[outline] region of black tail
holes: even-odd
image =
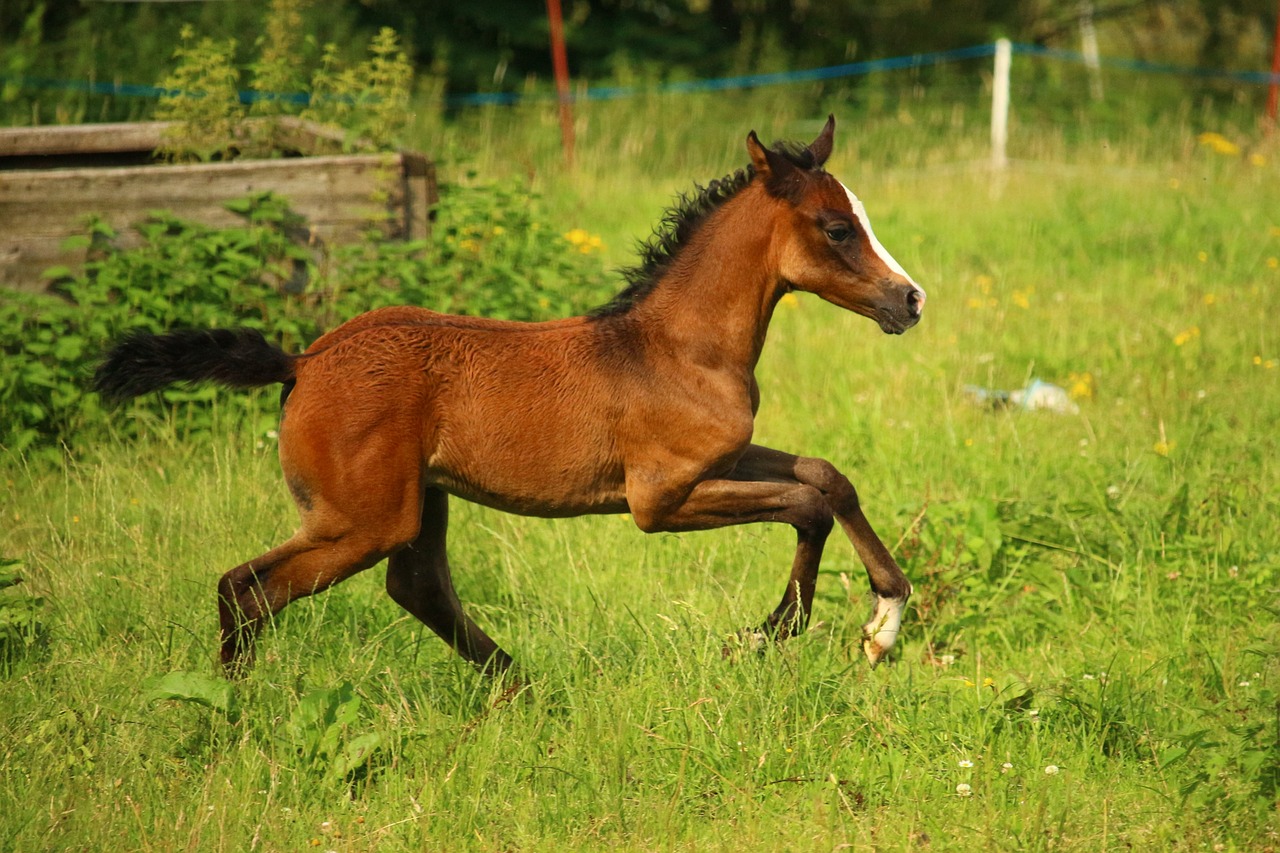
[[[97,370],[94,379],[94,387],[105,399],[121,401],[163,388],[177,382],[193,383],[209,381],[236,388],[248,388],[286,382],[295,377],[294,358],[267,341],[259,331],[250,329],[214,329],[210,330],[178,330],[159,335],[136,331],[122,339],[108,354]]]

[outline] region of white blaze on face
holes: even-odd
[[[893,257],[888,253],[875,236],[864,206],[854,193],[842,184],[841,185],[845,190],[854,215],[866,233],[872,250],[889,269],[911,282],[923,294],[923,290]]]

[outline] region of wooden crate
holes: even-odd
[[[178,217],[216,227],[243,224],[243,219],[225,209],[226,202],[269,189],[288,200],[322,245],[357,240],[375,220],[390,238],[425,238],[437,192],[433,163],[415,152],[354,154],[324,153],[341,149],[339,138],[326,128],[292,119],[282,119],[277,132],[289,157],[176,166],[155,162],[152,155],[167,124],[159,122],[0,129],[0,287],[33,290],[43,288],[42,271],[54,266],[76,267],[84,262],[85,250],[65,251],[60,246],[68,236],[85,233],[85,218],[95,213],[119,231],[124,246],[137,239],[128,228],[154,210],[168,210]]]

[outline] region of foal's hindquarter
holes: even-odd
[[[322,338],[296,364],[295,385],[285,405],[280,435],[281,466],[301,514],[301,528],[288,542],[224,575],[219,586],[223,663],[234,673],[250,659],[253,635],[264,620],[294,599],[322,590],[388,557],[389,595],[472,662],[495,673],[510,666],[511,658],[464,613],[452,584],[446,546],[449,494],[513,513],[549,517],[628,511],[645,532],[698,530],[755,522],[780,522],[796,529],[797,546],[784,594],[762,628],[782,638],[806,626],[825,540],[837,521],[866,567],[876,606],[863,631],[863,647],[873,666],[894,643],[911,586],[863,515],[855,488],[829,463],[751,444],[758,393],[754,373],[774,306],[788,289],[805,289],[900,332],[918,319],[924,293],[873,258],[853,257],[839,226],[852,195],[818,168],[804,179],[818,183],[812,214],[766,188],[771,170],[787,166],[752,137],[748,141],[757,177],[710,214],[663,269],[660,282],[626,311],[536,325],[446,316],[417,308],[384,309],[359,317]],[[824,263],[849,282],[823,291],[832,277]],[[830,122],[817,166],[830,154]]]

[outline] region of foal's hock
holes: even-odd
[[[616,299],[587,316],[542,323],[519,323],[446,315],[415,307],[386,308],[361,315],[323,336],[301,355],[289,355],[249,330],[180,331],[130,336],[114,348],[97,372],[96,387],[105,396],[122,400],[178,382],[212,381],[236,387],[285,384],[279,449],[284,477],[301,513],[301,528],[286,542],[224,574],[218,586],[222,662],[231,675],[251,662],[254,637],[264,620],[298,598],[316,593],[386,558],[388,594],[470,661],[491,673],[506,669],[513,661],[464,611],[454,590],[446,549],[449,495],[526,516],[563,517],[594,513],[630,513],[642,531],[690,531],[761,521],[793,525],[799,540],[781,601],[761,626],[768,635],[782,639],[807,625],[824,543],[837,520],[865,566],[876,603],[863,631],[865,655],[876,665],[896,640],[911,585],[868,523],[851,482],[825,460],[797,456],[751,443],[759,392],[753,375],[775,305],[788,290],[804,290],[875,321],[885,333],[900,334],[919,322],[926,294],[878,243],[859,198],[822,168],[833,148],[833,117],[810,146],[762,146],[753,131],[746,139],[751,165],[685,198],[667,217]]]

